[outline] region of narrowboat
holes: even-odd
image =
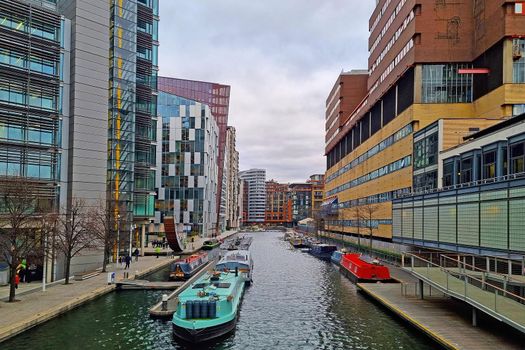
[[[296,238],[298,237],[290,239],[290,244],[295,248],[307,248],[307,245],[306,240],[305,240],[301,238]]]
[[[392,280],[388,267],[383,265],[376,259],[372,259],[369,257],[356,253],[349,253],[342,256],[340,264],[340,271],[355,283],[362,282],[392,282]]]
[[[222,259],[216,264],[215,269],[218,271],[228,271],[233,272],[238,271],[241,276],[248,285],[252,282],[253,261],[250,252],[247,250],[237,250],[235,251],[228,251]]]
[[[186,280],[193,276],[195,273],[208,263],[209,259],[207,253],[203,252],[201,253],[192,255],[186,258],[178,259],[171,265],[169,278],[172,280]]]
[[[205,250],[211,250],[219,246],[220,244],[219,240],[218,240],[214,238],[213,239],[207,240],[203,242],[202,249]]]
[[[331,245],[319,243],[320,244],[312,244],[308,252],[312,255],[320,259],[329,261],[331,258],[332,253],[338,249],[335,245]]]
[[[245,287],[244,278],[237,272],[217,271],[205,274],[178,295],[177,307],[172,320],[174,337],[190,343],[203,343],[225,335],[235,330],[241,301]]]
[[[337,250],[333,252],[330,258],[331,262],[337,265],[340,265],[341,259],[342,257],[346,252],[339,250]]]

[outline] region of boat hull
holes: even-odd
[[[307,252],[309,253],[313,256],[314,256],[322,260],[328,261],[332,260],[331,259],[332,252],[325,252],[319,253],[315,252],[311,249]]]
[[[188,343],[201,343],[208,342],[226,335],[229,334],[235,330],[237,321],[237,316],[230,321],[219,325],[200,329],[189,329],[173,325],[173,333],[175,337]]]

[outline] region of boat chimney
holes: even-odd
[[[235,275],[237,278],[238,274],[238,267],[236,267],[235,270]]]

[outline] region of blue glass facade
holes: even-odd
[[[59,188],[56,184],[60,176],[60,146],[61,84],[61,33],[62,19],[56,12],[39,6],[32,6],[24,2],[11,0],[0,2],[0,35],[7,40],[0,42],[0,177],[19,176],[29,178],[41,185],[42,199],[49,206],[56,206]]]

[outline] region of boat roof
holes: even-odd
[[[179,301],[195,300],[202,299],[207,300],[212,294],[220,298],[224,297],[225,298],[233,293],[239,278],[243,278],[240,275],[236,276],[234,272],[215,272],[214,274],[208,273],[205,274],[198,279],[178,295]],[[208,295],[206,296],[200,296],[199,292],[205,291]],[[212,276],[217,276],[218,280],[211,280]]]
[[[218,265],[229,262],[235,261],[243,263],[251,260],[251,256],[249,251],[247,250],[236,250],[232,251],[228,251],[225,255],[217,264]]]

